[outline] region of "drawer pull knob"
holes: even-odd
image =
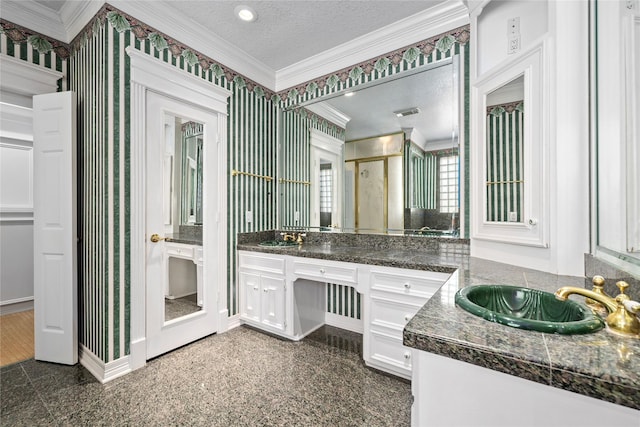
[[[270,290],[267,288],[263,289],[264,292],[266,293]]]
[[[409,352],[405,352],[404,355],[405,360],[409,360],[411,357],[411,353]]]
[[[319,270],[321,274],[324,274],[325,273],[325,269],[322,268]]]
[[[411,284],[409,282],[405,282],[404,284],[404,288],[406,289],[410,289],[411,288]]]
[[[257,291],[258,289],[259,291],[259,287],[258,286],[254,286],[253,289]]]
[[[410,314],[406,314],[404,318],[406,322],[410,321],[412,317]]]

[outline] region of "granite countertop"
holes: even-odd
[[[490,322],[466,312],[455,305],[454,298],[457,289],[476,284],[505,284],[521,286],[552,292],[563,286],[585,287],[585,278],[560,276],[500,263],[470,258],[468,264],[460,269],[418,312],[406,326],[404,332],[404,345],[548,385],[640,410],[640,340],[617,336],[604,330],[595,333],[582,335],[563,335],[526,331]],[[571,297],[580,303],[585,300],[581,297]]]
[[[465,264],[468,259],[468,254],[456,248],[446,249],[427,249],[419,251],[402,249],[386,248],[370,248],[335,246],[331,244],[309,245],[282,247],[263,247],[256,243],[237,244],[237,250],[242,250],[295,256],[371,265],[376,265],[448,273],[452,273],[461,265]]]
[[[584,278],[560,276],[506,264],[469,257],[468,242],[462,240],[395,238],[356,240],[360,237],[327,237],[331,242],[322,242],[323,233],[311,235],[308,242],[299,247],[261,247],[258,242],[273,239],[273,231],[238,235],[237,249],[251,251],[347,262],[451,273],[458,271],[447,282],[418,312],[406,326],[404,332],[404,345],[544,384],[640,410],[640,340],[619,337],[604,330],[595,333],[582,335],[561,335],[522,330],[487,321],[456,307],[454,297],[458,289],[475,284],[504,284],[522,286],[552,292],[563,286],[590,287]],[[585,298],[573,296],[577,302],[583,303]]]
[[[169,242],[194,245],[202,246],[202,238],[200,237],[185,233],[175,233],[166,236],[166,241]]]

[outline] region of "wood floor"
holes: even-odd
[[[29,359],[34,357],[34,310],[29,310],[0,316],[0,367]]]

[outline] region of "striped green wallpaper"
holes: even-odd
[[[334,284],[327,284],[327,312],[355,319],[361,319],[361,296],[353,287]]]
[[[488,142],[486,156],[487,161],[486,194],[487,202],[486,221],[509,221],[509,213],[515,213],[517,222],[523,221],[524,182],[523,167],[523,116],[524,110],[522,100],[518,102],[488,107],[487,112],[487,138]]]
[[[108,362],[129,354],[130,239],[129,194],[130,169],[129,164],[129,60],[124,49],[136,41],[130,32],[119,32],[111,25],[105,25],[104,21],[96,20],[90,32],[84,33],[79,42],[75,42],[70,61],[70,88],[77,93],[79,125],[78,139],[81,164],[79,198],[82,208],[81,233],[82,245],[79,255],[80,273],[81,277],[79,295],[80,320],[79,341],[103,361]]]

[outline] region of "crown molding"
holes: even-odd
[[[64,77],[63,73],[53,70],[38,66],[2,53],[0,53],[0,61],[3,65],[0,68],[0,85],[3,91],[29,96],[48,93],[55,91],[57,86],[57,82],[60,78]]]
[[[107,2],[118,9],[169,36],[174,38],[183,44],[207,56],[242,75],[271,90],[275,87],[275,72],[270,67],[254,58],[236,46],[210,32],[205,28],[177,13],[175,9],[161,2],[154,3],[153,9],[141,2],[122,0],[112,0]]]
[[[469,24],[469,17],[467,7],[460,1],[442,3],[434,7],[406,18],[311,57],[292,65],[276,71],[275,76],[276,87],[275,91],[279,92],[316,78],[387,53],[442,33],[448,30]]]
[[[90,1],[66,1],[60,11],[60,18],[64,27],[67,37],[65,42],[70,43],[95,16],[106,2],[105,0],[92,0]]]
[[[2,18],[13,23],[32,30],[62,42],[68,43],[68,38],[61,19],[59,15],[52,10],[32,0],[14,1],[16,0],[2,0],[1,14]]]
[[[325,119],[343,128],[346,128],[346,124],[352,119],[350,117],[339,110],[331,106],[326,103],[314,103],[316,104],[307,105],[305,108]]]

